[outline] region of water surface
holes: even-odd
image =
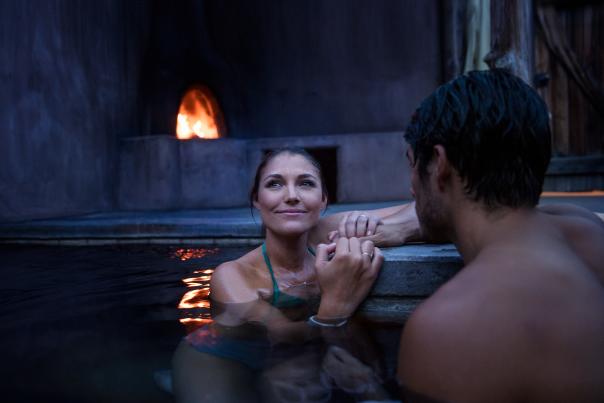
[[[235,259],[252,248],[208,248],[165,246],[5,246],[0,246],[0,350],[2,361],[0,368],[0,399],[5,402],[173,402],[172,396],[160,390],[153,379],[156,371],[170,368],[172,354],[183,336],[211,322],[208,296],[210,279],[213,269],[222,262]],[[393,376],[396,357],[395,351],[400,329],[387,326],[372,327],[370,336],[380,354],[386,377]],[[335,391],[329,401],[354,401],[344,393]]]
[[[53,246],[0,246],[0,351],[3,363],[0,368],[1,400],[5,402],[17,401],[98,402],[170,402],[171,398],[156,387],[153,378],[154,370],[169,367],[172,353],[179,340],[186,334],[186,326],[209,317],[207,302],[194,297],[189,291],[198,290],[199,295],[207,295],[207,272],[222,262],[244,255],[250,248],[233,248],[223,249],[128,245],[123,246],[65,247]]]

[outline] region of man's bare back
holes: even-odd
[[[415,312],[406,326],[402,339],[399,366],[399,377],[409,389],[437,400],[456,401],[529,401],[558,402],[604,401],[604,225],[596,216],[581,209],[555,206],[523,215],[511,223],[493,229],[494,234],[487,244],[461,272],[446,284]]]
[[[398,379],[407,391],[404,401],[509,402],[604,402],[604,225],[594,214],[576,207],[560,206],[538,206],[552,150],[549,111],[539,94],[525,82],[504,70],[469,72],[440,86],[420,104],[405,131],[404,137],[409,146],[406,154],[411,172],[410,180],[418,228],[415,236],[406,238],[413,226],[405,224],[409,210],[400,210],[403,216],[397,230],[389,228],[396,220],[377,228],[374,241],[397,239],[452,241],[467,265],[414,311],[404,327],[399,354]],[[351,276],[341,269],[338,274],[348,281]],[[349,304],[361,302],[346,300]]]

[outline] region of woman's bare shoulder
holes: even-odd
[[[259,251],[256,249],[235,260],[225,262],[221,264],[215,269],[210,282],[211,298],[217,301],[227,303],[239,303],[252,301],[258,299],[258,291],[260,278],[259,273]]]

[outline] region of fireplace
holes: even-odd
[[[122,140],[120,154],[118,203],[121,209],[166,209],[246,206],[250,178],[265,151],[286,146],[302,147],[316,157],[323,166],[331,202],[345,203],[409,198],[409,174],[405,163],[402,130],[416,106],[441,80],[441,55],[439,32],[439,1],[378,2],[356,7],[348,1],[324,2],[292,2],[276,7],[271,3],[236,2],[154,2],[154,21],[141,81],[142,131]],[[422,33],[422,41],[416,41],[418,31]]]
[[[186,92],[182,98],[177,115],[176,136],[182,140],[194,138],[211,139],[221,138],[226,136],[226,131],[222,111],[216,99],[207,86],[201,85],[192,85]]]

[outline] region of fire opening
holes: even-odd
[[[182,139],[190,139],[196,137],[207,139],[214,139],[226,136],[223,118],[221,111],[215,98],[206,86],[197,85],[188,89],[183,97],[178,111],[176,131],[177,138]]]

